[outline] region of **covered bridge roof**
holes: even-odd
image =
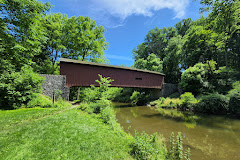
[[[99,79],[98,74],[100,74],[104,77],[109,77],[115,81],[113,83],[112,81],[112,86],[119,87],[128,87],[151,88],[156,88],[161,89],[164,82],[164,74],[157,72],[145,70],[126,67],[112,65],[102,64],[77,60],[68,59],[64,58],[60,58],[60,74],[62,75],[66,75],[66,83],[68,87],[75,86],[89,86],[93,84],[98,87],[98,84],[94,80]]]

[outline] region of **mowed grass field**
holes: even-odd
[[[92,160],[101,159],[105,160],[110,159],[132,159],[129,153],[129,144],[132,138],[123,132],[116,132],[111,129],[111,127],[103,123],[94,115],[87,114],[74,107],[71,108],[48,108],[50,109],[43,108],[21,109],[6,111],[0,111],[0,159],[8,160],[23,159],[42,159],[47,160],[54,159],[87,159]]]

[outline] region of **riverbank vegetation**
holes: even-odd
[[[56,102],[63,105],[61,106],[55,105],[47,106],[52,100],[44,96],[38,95],[42,99],[31,99],[28,103],[32,104],[32,108],[20,108],[13,110],[4,110],[0,111],[1,133],[1,150],[0,155],[5,159],[27,158],[30,159],[35,158],[50,159],[52,158],[89,159],[164,159],[174,156],[174,159],[184,159],[183,154],[182,142],[176,143],[171,138],[171,148],[167,149],[163,140],[159,135],[155,134],[151,136],[145,133],[137,133],[133,136],[124,132],[119,123],[117,123],[113,109],[110,100],[111,96],[108,92],[110,84],[113,80],[103,77],[99,74],[99,80],[95,80],[101,86],[97,87],[92,86],[90,94],[86,96],[84,101],[78,106],[73,107],[68,103],[61,100]],[[186,152],[187,160],[190,154]],[[182,139],[178,136],[177,141]]]
[[[239,14],[240,16],[240,2],[235,0],[231,1],[224,0],[218,1],[213,0],[207,1],[201,0],[200,3],[202,4],[201,13],[208,12],[207,16],[202,16],[198,19],[194,20],[190,19],[184,19],[171,27],[159,29],[155,28],[149,31],[145,38],[144,42],[136,47],[133,51],[135,61],[133,67],[165,73],[165,83],[171,83],[178,84],[184,94],[180,97],[175,94],[174,98],[169,97],[157,99],[158,106],[162,108],[178,108],[184,110],[192,111],[196,113],[213,114],[221,114],[239,116],[239,91],[240,69],[240,47],[239,43],[240,37],[239,31],[240,23]]]
[[[183,153],[183,149],[182,145],[181,134],[179,133],[177,137],[176,144],[173,138],[171,138],[170,146],[169,150],[166,148],[165,143],[160,137],[157,133],[153,135],[149,135],[144,132],[139,134],[136,130],[134,137],[130,140],[128,145],[130,150],[129,153],[136,159],[185,159],[190,159],[190,150],[189,148],[184,157]],[[103,77],[99,74],[99,80],[96,80],[97,83],[99,83],[99,87],[91,86],[91,87],[88,93],[80,104],[79,108],[83,111],[91,115],[93,114],[101,120],[105,124],[111,127],[111,129],[115,131],[120,131],[121,136],[126,136],[126,134],[121,127],[119,123],[117,123],[113,107],[110,100],[112,97],[109,91],[112,88],[110,88],[112,80],[107,77]]]
[[[210,93],[203,95],[203,94],[196,96],[196,99],[194,96],[191,92],[186,92],[183,94],[178,98],[158,98],[160,99],[153,102],[149,104],[156,105],[161,108],[173,109],[177,109],[183,111],[188,111],[196,113],[214,114],[221,115],[231,115],[239,117],[240,116],[239,99],[240,92],[239,87],[239,81],[233,83],[233,89],[232,89],[225,95],[217,93]]]
[[[54,105],[52,99],[41,94],[41,84],[44,80],[37,74],[59,74],[59,57],[68,58],[99,63],[108,63],[103,53],[107,46],[104,36],[104,28],[88,17],[69,17],[60,13],[50,13],[51,4],[33,0],[0,0],[0,109],[1,133],[0,156],[4,159],[111,159],[184,159],[181,136],[179,133],[175,142],[171,135],[170,147],[166,147],[160,137],[156,135],[150,136],[144,133],[137,133],[133,136],[125,133],[116,120],[111,101],[118,101],[131,102],[138,105],[148,103],[150,91],[146,89],[136,89],[110,88],[111,79],[100,76],[98,82],[101,87],[81,88],[72,88],[70,97],[81,102],[77,108],[71,108],[71,104],[60,99]],[[191,113],[220,114],[240,115],[240,42],[239,26],[240,2],[236,0],[229,1],[201,0],[202,11],[208,11],[208,16],[196,20],[184,19],[172,27],[160,29],[156,28],[149,31],[143,43],[136,47],[133,51],[135,68],[150,70],[165,73],[165,82],[178,84],[185,93],[181,95],[175,94],[167,98],[161,98],[155,102],[160,108],[177,109]],[[172,112],[164,112],[164,114],[177,117],[184,116]],[[185,154],[185,159],[189,159],[189,150]]]

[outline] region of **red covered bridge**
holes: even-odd
[[[60,58],[60,74],[62,75],[66,75],[66,85],[69,87],[76,86],[80,87],[85,87],[89,86],[93,84],[96,86],[99,84],[94,81],[99,78],[98,74],[100,74],[104,77],[109,77],[115,81],[111,83],[113,87],[130,87],[143,88],[162,89],[162,88],[164,81],[164,74],[157,72],[150,71],[138,69],[116,66],[112,65],[100,64],[88,62],[76,60]]]

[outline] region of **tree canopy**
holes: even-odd
[[[172,27],[164,28],[161,29],[157,28],[151,29],[146,36],[144,42],[136,47],[133,51],[133,55],[135,60],[135,64],[137,64],[141,61],[147,60],[150,55],[154,53],[159,60],[159,62],[162,62],[163,68],[162,72],[166,75],[165,81],[171,83],[178,83],[181,79],[181,72],[198,63],[206,63],[207,61],[214,60],[217,68],[224,67],[240,72],[240,6],[240,2],[237,0],[201,0],[202,7],[199,11],[204,12],[208,12],[208,16],[206,17],[201,16],[200,18],[194,21],[190,19],[183,19]],[[135,65],[135,67],[143,69],[142,65]],[[145,69],[154,70],[150,67],[146,67]]]
[[[77,16],[79,17],[69,17],[60,13],[50,13],[51,6],[49,3],[45,3],[35,0],[0,0],[0,55],[1,57],[0,72],[10,67],[11,63],[13,68],[19,71],[25,64],[33,66],[34,70],[40,73],[57,73],[59,68],[57,62],[60,57],[63,57],[82,60],[86,60],[99,63],[106,63],[106,59],[104,56],[104,51],[107,47],[107,43],[105,41],[104,33],[105,29],[101,26],[98,26],[95,21],[87,17]]]

